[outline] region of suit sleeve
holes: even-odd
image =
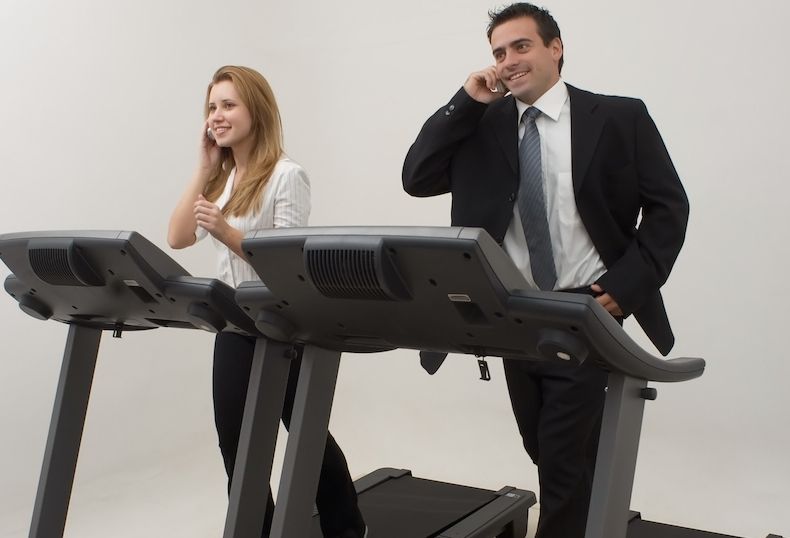
[[[624,313],[629,314],[637,311],[647,298],[657,292],[667,279],[684,242],[689,212],[688,199],[659,132],[642,101],[638,101],[638,108],[635,118],[635,161],[639,182],[639,194],[641,201],[641,218],[631,243],[622,256],[599,280],[599,284],[617,301]]]
[[[438,195],[450,192],[451,186],[450,169],[453,156],[461,144],[474,133],[487,108],[486,104],[474,101],[462,87],[453,97],[448,104],[439,110],[427,120],[408,152],[403,166],[402,177],[404,190],[412,196],[423,197]]]

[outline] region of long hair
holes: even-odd
[[[208,117],[210,92],[215,84],[224,81],[232,82],[241,100],[251,115],[251,128],[249,136],[254,137],[247,169],[222,211],[224,216],[243,216],[259,210],[262,199],[262,193],[278,161],[283,153],[282,122],[272,89],[264,77],[259,73],[251,68],[239,66],[223,66],[216,71],[207,89],[204,116]],[[223,147],[221,151],[221,158],[212,173],[203,193],[207,200],[215,202],[223,192],[229,175],[235,164],[231,148]]]

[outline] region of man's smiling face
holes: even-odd
[[[491,45],[498,77],[514,96],[531,105],[559,80],[559,61],[563,53],[562,41],[558,37],[545,45],[539,33],[537,24],[533,18],[525,16],[507,21],[494,28],[491,34]]]

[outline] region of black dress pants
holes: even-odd
[[[214,412],[220,448],[228,478],[229,492],[234,469],[255,343],[256,339],[232,333],[219,333],[215,340],[213,375]],[[357,504],[357,496],[343,452],[330,434],[327,439],[319,480],[316,499],[322,532],[327,537],[339,536],[350,530],[364,529],[364,523]],[[299,357],[293,361],[290,370],[282,418],[284,425],[289,427],[301,361],[301,351]],[[273,496],[270,489],[267,507],[260,507],[266,511],[262,537],[267,538],[270,532],[274,508]]]
[[[604,402],[607,373],[593,365],[586,363],[581,366],[550,361],[544,362],[504,359],[504,369],[512,406],[525,449],[538,468],[540,489],[540,514],[536,538],[584,538]]]
[[[558,360],[546,361],[533,361],[514,359],[503,359],[504,369],[512,407],[526,451],[538,468],[540,491],[540,513],[536,538],[584,538],[589,506],[605,397],[608,373],[587,360],[581,365]],[[589,288],[572,291],[593,294]]]

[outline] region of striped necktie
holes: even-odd
[[[523,114],[521,120],[524,124],[525,130],[519,146],[520,183],[517,200],[520,215],[529,253],[531,269],[534,281],[541,290],[552,290],[557,279],[550,234],[548,225],[541,159],[540,136],[535,121],[542,111],[534,107],[530,107]]]

